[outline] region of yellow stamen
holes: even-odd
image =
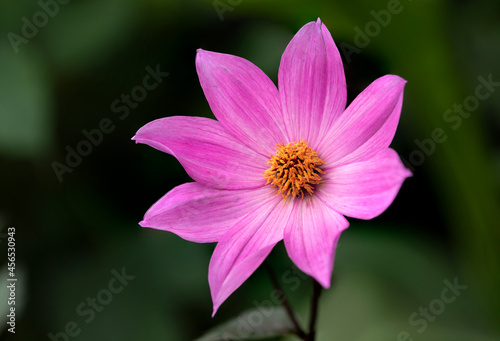
[[[263,174],[267,180],[266,184],[278,187],[278,194],[282,195],[284,199],[291,195],[293,199],[299,196],[303,198],[306,193],[312,195],[316,185],[322,183],[321,174],[326,173],[318,167],[326,163],[318,157],[318,153],[311,149],[302,139],[297,142],[277,145],[277,151],[275,155],[271,155],[267,164],[271,165]]]

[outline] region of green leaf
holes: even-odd
[[[220,341],[243,340],[253,340],[281,336],[295,332],[295,329],[287,314],[283,307],[270,306],[272,307],[259,307],[244,312],[237,317],[213,329],[203,336],[194,341]]]

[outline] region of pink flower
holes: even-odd
[[[259,266],[278,242],[283,240],[288,254],[298,268],[318,281],[325,289],[330,286],[335,251],[341,232],[350,225],[344,216],[367,219],[378,216],[392,203],[403,182],[411,173],[403,165],[395,151],[389,148],[397,127],[401,110],[405,80],[395,75],[386,75],[374,81],[346,108],[346,86],[341,57],[329,32],[319,19],[302,27],[289,44],[282,57],[278,77],[278,90],[271,80],[256,66],[241,57],[201,50],[197,51],[196,66],[202,88],[217,121],[208,118],[175,116],[159,119],[147,124],[139,130],[133,139],[175,156],[195,182],[183,184],[171,190],[148,210],[140,225],[172,232],[187,240],[197,242],[217,242],[209,267],[209,281],[215,311]]]

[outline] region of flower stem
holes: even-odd
[[[307,337],[306,341],[315,341],[317,314],[318,316],[318,305],[320,296],[322,291],[322,287],[321,286],[316,280],[312,279],[313,283],[313,296],[311,304],[311,314],[309,328],[309,333]]]
[[[288,314],[290,319],[294,326],[296,334],[300,338],[305,341],[309,340],[307,337],[307,335],[301,327],[296,318],[292,308],[285,293],[280,284],[277,278],[271,265],[267,262],[265,262],[266,267],[269,273],[272,283],[276,290],[282,294],[281,302]]]

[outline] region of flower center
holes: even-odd
[[[311,149],[302,139],[297,142],[277,145],[277,151],[275,155],[271,155],[271,157],[267,163],[271,166],[263,173],[267,180],[266,184],[278,187],[278,194],[282,195],[284,199],[291,195],[293,199],[299,195],[302,199],[306,193],[312,195],[316,185],[322,183],[320,174],[325,172],[318,167],[326,163],[318,157],[318,153]]]

